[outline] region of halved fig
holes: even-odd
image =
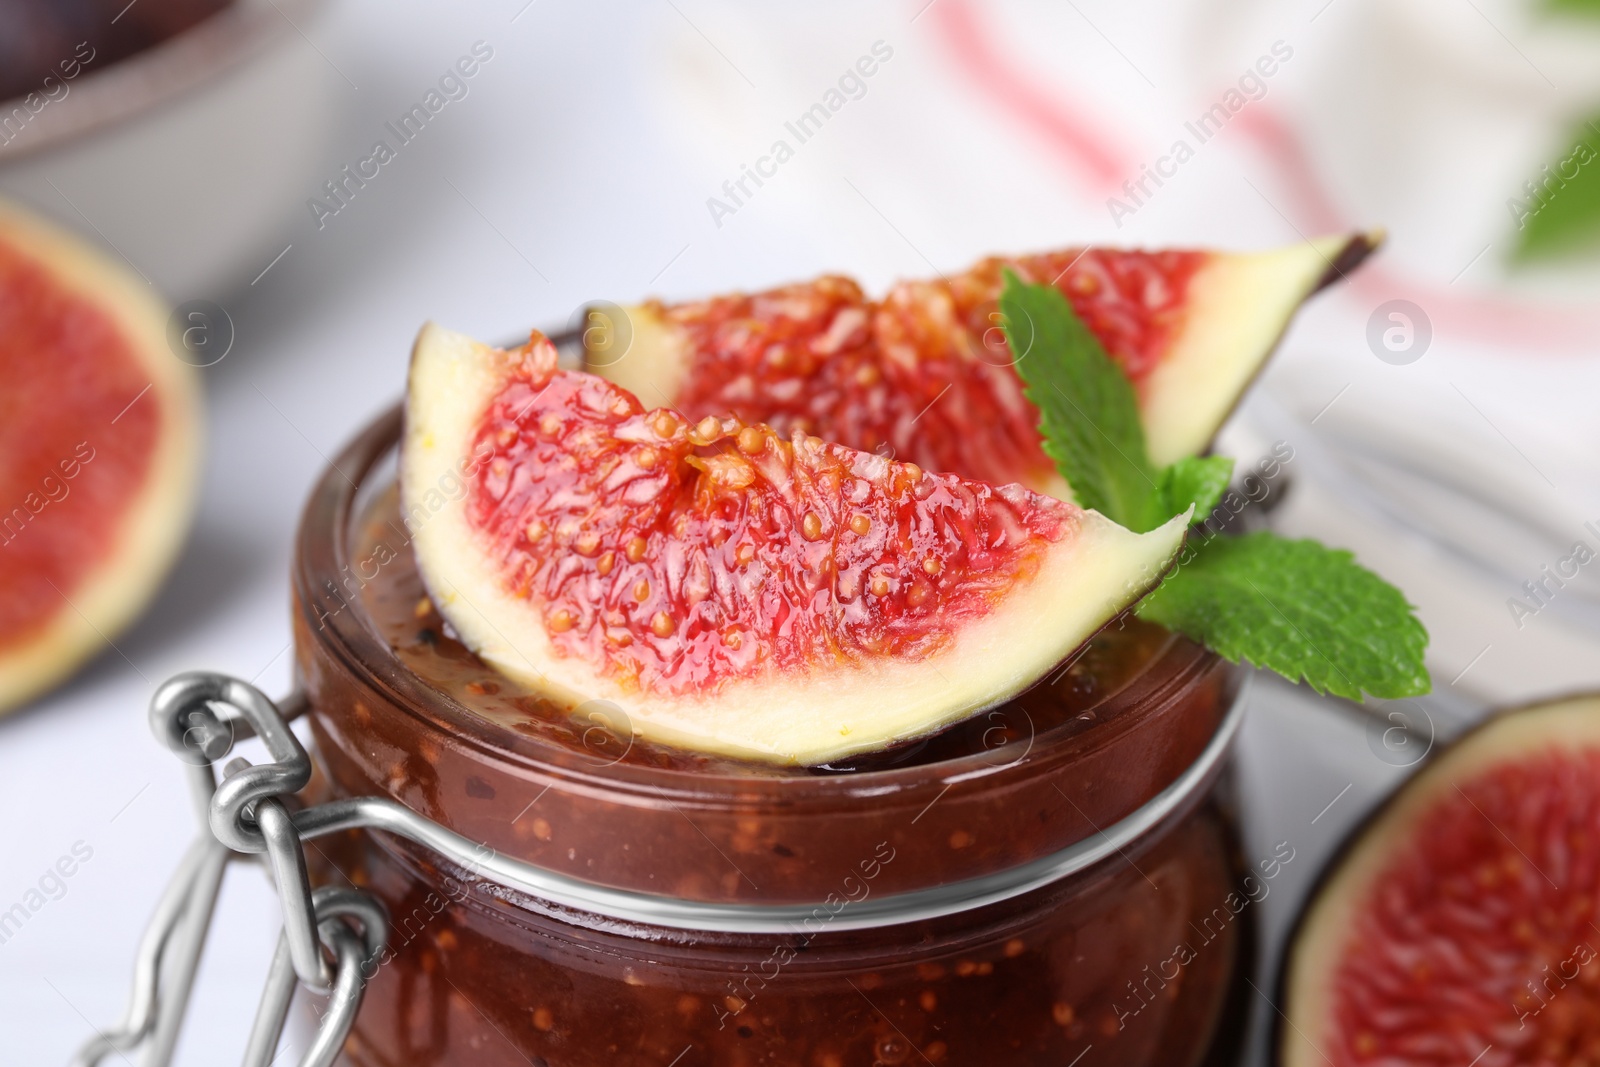
[[[1014,485],[996,487],[731,418],[687,422],[669,409],[647,410],[633,394],[595,375],[558,369],[554,347],[538,334],[522,349],[497,350],[429,324],[419,337],[412,357],[402,458],[402,499],[423,578],[441,612],[466,644],[495,669],[571,705],[598,698],[616,703],[643,737],[684,747],[784,763],[821,763],[930,733],[1024,691],[1159,580],[1180,547],[1187,518],[1139,536],[1094,513]]]
[[[1437,754],[1348,841],[1304,911],[1285,963],[1276,1059],[1287,1067],[1351,1067],[1370,1064],[1447,1065],[1577,1064],[1595,1062],[1600,1050],[1600,696],[1586,695],[1499,714]]]
[[[1065,498],[1066,486],[1040,447],[1037,412],[1025,399],[996,311],[1005,267],[1029,282],[1055,284],[1137,387],[1152,461],[1163,464],[1204,451],[1276,344],[1305,298],[1362,262],[1382,235],[1335,236],[1260,254],[1091,248],[1011,258],[992,257],[953,277],[900,283],[881,301],[869,300],[852,279],[831,275],[753,295],[734,294],[670,306],[654,301],[625,309],[617,330],[588,330],[587,366],[654,404],[673,406],[693,418],[728,412],[771,425],[782,434],[796,428],[845,445],[998,484],[1014,481]]]
[[[144,608],[161,584],[189,526],[199,472],[199,393],[195,372],[168,349],[166,309],[144,281],[78,239],[0,202],[0,713],[19,706],[59,682],[113,640]]]

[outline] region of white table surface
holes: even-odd
[[[204,294],[227,307],[239,330],[234,351],[205,373],[209,418],[203,503],[183,559],[153,610],[68,685],[0,724],[0,909],[11,904],[80,839],[94,856],[0,951],[0,1063],[61,1063],[92,1026],[119,1016],[136,939],[160,888],[194,829],[181,774],[148,734],[144,711],[154,683],[184,668],[222,669],[280,693],[289,685],[286,577],[291,535],[304,494],[330,453],[399,394],[411,339],[425,318],[496,340],[536,324],[559,324],[590,299],[685,296],[843,268],[874,284],[961,266],[983,252],[1098,241],[1264,246],[1296,240],[1296,226],[1250,183],[1252,159],[1240,145],[1218,144],[1119,233],[1096,193],[1052,150],[962,82],[921,3],[787,8],[689,0],[588,3],[512,0],[435,4],[339,3],[294,43],[325,56],[323,99],[338,119],[304,196],[355,159],[477,39],[495,49],[473,86],[322,230],[294,204],[281,241],[290,251],[254,284]],[[1298,897],[1345,830],[1400,774],[1372,752],[1367,727],[1354,711],[1268,681],[1258,685],[1240,749],[1250,859],[1287,840],[1297,856],[1259,909],[1270,934],[1282,930]],[[997,4],[989,21],[1011,60],[1104,107],[1105,121],[1137,149],[1157,149],[1205,95],[1189,84],[1183,4],[1138,9],[1086,0],[1077,6]],[[1561,384],[1592,371],[1520,366],[1447,337],[1413,375],[1375,363],[1361,341],[1367,310],[1331,297],[1312,309],[1292,332],[1281,361],[1342,360],[1401,396],[1428,383],[1431,365],[1482,388],[1493,417],[1534,452],[1541,463],[1572,463],[1594,433],[1544,421],[1532,399],[1563,409]],[[210,1065],[238,1059],[276,926],[274,906],[257,871],[231,874],[179,1062]],[[704,203],[879,38],[895,49],[868,87],[744,207],[717,227]],[[1314,37],[1317,2],[1284,15],[1291,32]]]

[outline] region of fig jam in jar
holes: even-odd
[[[296,666],[310,700],[317,797],[385,795],[502,856],[593,888],[594,907],[552,902],[377,830],[319,840],[313,878],[369,889],[390,909],[389,947],[374,970],[344,1058],[358,1067],[536,1065],[540,1067],[870,1067],[905,1063],[989,1067],[1173,1067],[1218,1061],[1236,1036],[1250,915],[1227,907],[1240,882],[1233,828],[1217,795],[1238,711],[1241,673],[1192,643],[1129,617],[1107,627],[1074,661],[1024,696],[923,742],[826,768],[778,767],[654,746],[636,738],[609,705],[560,708],[492,671],[454,640],[426,597],[397,505],[393,479],[399,411],[377,421],[336,460],[307,505],[294,563]]]

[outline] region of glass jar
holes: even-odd
[[[401,419],[397,410],[379,420],[336,459],[307,504],[294,567],[296,664],[309,699],[319,797],[385,795],[502,856],[590,887],[594,899],[553,901],[502,883],[378,830],[328,837],[312,853],[317,879],[350,882],[376,893],[391,911],[390,946],[375,970],[345,1056],[360,1067],[456,1064],[863,1067],[899,1063],[1180,1067],[1201,1062],[1234,1036],[1250,939],[1233,827],[1217,795],[1239,710],[1240,673],[1190,642],[1145,628],[1132,668],[1051,681],[1082,690],[1066,719],[1017,700],[938,741],[845,768],[774,768],[634,746],[615,722],[543,709],[482,669],[424,680],[448,640],[417,593],[405,527],[385,512]],[[396,599],[415,608],[424,660],[400,648],[390,630]]]

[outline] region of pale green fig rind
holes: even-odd
[[[1205,451],[1278,346],[1296,312],[1309,296],[1359,263],[1382,239],[1381,233],[1331,236],[1262,253],[1216,253],[1189,282],[1182,325],[1165,355],[1140,386],[1140,406],[1151,462],[1160,467]]]

